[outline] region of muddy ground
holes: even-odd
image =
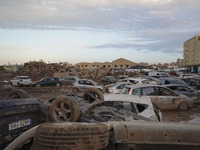
[[[41,104],[47,100],[53,97],[57,96],[61,94],[71,93],[72,91],[70,86],[52,87],[42,87],[38,88],[32,87],[15,87],[11,86],[8,84],[1,84],[0,93],[0,99],[4,98],[9,92],[10,91],[14,89],[22,89],[28,92],[31,96],[31,97],[38,98]],[[192,108],[188,111],[183,112],[179,111],[162,111],[163,119],[164,122],[185,122],[200,123],[200,108],[196,106],[193,108]],[[77,93],[81,95],[83,93]]]
[[[9,84],[10,79],[12,79],[15,75],[15,74],[7,72],[5,73],[0,72],[0,99],[3,99],[11,90],[19,88],[20,89],[22,89],[28,92],[31,96],[31,97],[38,98],[41,104],[45,101],[53,97],[57,96],[61,94],[71,93],[72,91],[70,86],[52,87],[42,87],[38,88],[32,87],[14,87]],[[200,124],[200,104],[189,110],[184,112],[176,111],[162,111],[163,119],[164,122],[189,122],[196,123]]]

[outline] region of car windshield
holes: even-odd
[[[188,84],[183,81],[184,80],[179,80],[177,79],[175,80],[169,80],[169,84],[181,84],[186,85]]]

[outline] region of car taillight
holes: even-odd
[[[106,88],[106,93],[110,93],[108,88]]]
[[[74,84],[71,85],[74,86]]]
[[[19,82],[23,82],[23,80],[19,80]]]
[[[129,93],[131,89],[132,88],[129,88],[127,93],[129,94]]]

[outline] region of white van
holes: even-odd
[[[170,74],[165,72],[149,72],[148,75],[149,76],[156,78],[159,78],[170,77]]]

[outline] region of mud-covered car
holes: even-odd
[[[183,150],[198,150],[200,147],[200,126],[193,124],[163,123],[154,122],[149,119],[119,108],[112,105],[108,105],[104,103],[102,95],[95,90],[89,90],[82,95],[82,96],[70,94],[66,95],[61,95],[46,101],[43,105],[42,108],[45,114],[45,120],[49,123],[44,123],[34,127],[25,132],[5,148],[5,150],[18,149],[34,150],[51,149],[56,149],[63,150],[67,149],[74,150],[99,150],[97,149],[106,150],[142,150],[146,149],[155,150],[166,150],[170,149]]]
[[[75,122],[97,122],[118,121],[122,121],[127,119],[128,118],[129,118],[133,120],[154,121],[153,120],[139,115],[133,112],[117,107],[113,105],[109,105],[106,103],[104,103],[104,97],[102,93],[102,92],[97,89],[90,89],[83,93],[85,94],[80,96],[76,94],[60,95],[56,97],[46,101],[42,106],[42,110],[45,115],[44,117],[47,122],[62,122],[66,121]]]
[[[41,123],[39,118],[40,114],[40,106],[39,102],[37,98],[31,98],[27,92],[23,90],[18,89],[12,91],[4,98],[0,100],[0,149],[3,149],[11,142],[17,137],[27,130]]]
[[[196,124],[165,123],[153,122],[131,121],[110,121],[112,122],[96,123],[82,123],[74,122],[52,123],[45,123],[37,126],[25,132],[9,145],[4,149],[7,150],[19,149],[34,150],[44,150],[48,149],[63,150],[105,150],[170,150],[200,150],[200,126]]]
[[[28,76],[16,76],[16,77],[10,80],[10,84],[14,86],[31,86],[32,82],[31,78]]]
[[[194,100],[200,100],[200,92],[194,89],[190,86],[183,85],[177,84],[168,84],[164,85],[161,85],[168,88],[178,93],[180,93],[189,97]]]
[[[61,78],[61,81],[62,85],[70,85],[77,81],[79,78],[75,76],[67,76],[69,77]]]
[[[152,102],[156,104],[161,110],[179,110],[183,111],[188,110],[190,107],[194,107],[193,106],[194,101],[185,95],[179,94],[167,88],[163,87],[159,85],[144,84],[142,85],[133,85],[125,86],[123,90],[122,91],[123,94],[136,95],[144,96],[148,96],[151,98]]]
[[[142,97],[134,95],[129,95],[121,94],[115,95],[117,94],[104,94],[104,103],[109,104],[116,106],[117,106],[123,109],[128,110],[137,114],[143,116],[147,118],[149,118],[155,121],[162,121],[162,114],[160,110],[156,105],[152,103],[150,98],[148,97]]]

